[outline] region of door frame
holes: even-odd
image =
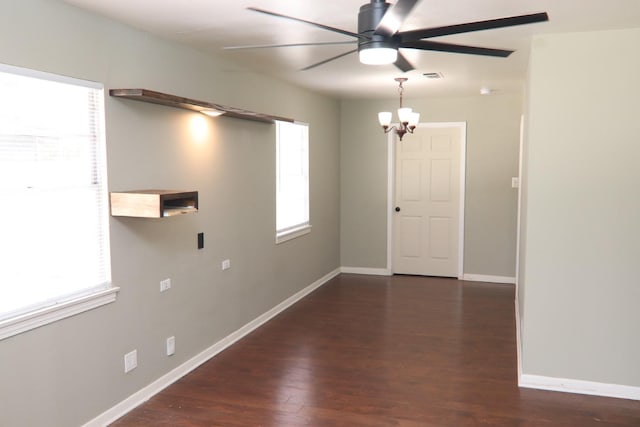
[[[458,262],[457,273],[458,279],[463,279],[464,253],[464,235],[465,201],[466,153],[467,136],[466,135],[467,121],[462,122],[429,122],[419,123],[417,127],[422,128],[458,127],[461,131],[460,162],[460,177],[459,199],[458,250]],[[388,149],[388,161],[387,200],[387,271],[389,275],[393,275],[393,217],[393,211],[395,203],[395,141],[396,137],[394,132],[387,133]],[[408,133],[406,136],[411,137]]]

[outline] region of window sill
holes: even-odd
[[[276,234],[276,241],[275,239],[276,244],[282,243],[310,233],[311,229],[311,225],[308,224],[303,226]]]
[[[103,290],[68,301],[39,309],[14,317],[0,321],[0,340],[49,324],[54,322],[107,304],[115,301],[117,292],[119,291],[119,287],[111,287],[111,288]]]

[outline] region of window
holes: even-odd
[[[112,301],[118,288],[111,287],[105,151],[103,132],[103,85],[0,64],[0,213],[0,257],[3,277],[0,283],[0,339]]]
[[[284,122],[278,121],[276,125],[276,171],[277,175],[276,180],[277,199],[276,206],[276,244],[310,232],[309,215],[309,157],[308,124]]]

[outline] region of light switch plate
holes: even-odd
[[[175,352],[175,338],[176,337],[172,336],[166,339],[166,352],[167,356],[170,356],[174,354]]]
[[[124,372],[127,373],[136,368],[137,366],[137,350],[134,350],[124,355]]]

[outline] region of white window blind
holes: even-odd
[[[18,317],[37,310],[61,304],[103,291],[111,287],[105,151],[103,125],[103,88],[99,84],[7,66],[0,66],[0,256],[2,276],[0,283],[0,321]]]
[[[310,229],[309,218],[309,157],[308,124],[283,122],[276,122],[277,130],[276,158],[277,182],[276,187],[277,191],[276,216],[276,242],[305,233]]]

